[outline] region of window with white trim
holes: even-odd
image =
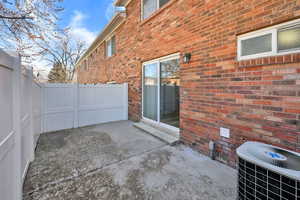
[[[86,60],[84,60],[84,70],[87,71],[88,71],[88,61]]]
[[[111,57],[111,56],[115,55],[116,51],[116,47],[115,36],[113,36],[108,40],[106,42],[106,55],[107,57]]]
[[[142,0],[142,19],[145,19],[152,15],[152,13],[153,13],[157,10],[163,6],[168,2],[171,0]]]
[[[265,29],[245,34],[238,37],[238,60],[252,59],[261,57],[281,55],[293,53],[300,52],[300,20],[295,20],[290,22],[289,22],[270,27]]]

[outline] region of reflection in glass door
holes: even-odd
[[[157,110],[158,102],[158,70],[157,63],[153,63],[153,64],[144,65],[144,77],[143,96],[143,116],[147,118],[152,120],[157,121],[157,114],[158,108]]]
[[[172,59],[174,60],[165,61],[160,63],[160,122],[179,128],[179,89],[180,85],[179,68],[179,60],[177,59]]]
[[[150,120],[167,125],[174,127],[179,128],[179,107],[180,103],[179,92],[180,87],[179,66],[179,58],[174,58],[165,59],[152,62],[149,64],[144,64],[143,67],[143,117]]]

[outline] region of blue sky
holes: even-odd
[[[64,10],[61,14],[59,24],[62,28],[69,27],[73,38],[76,39],[87,42],[89,46],[94,40],[99,33],[105,26],[113,15],[114,11],[113,4],[114,0],[65,0],[62,4]],[[40,72],[41,76],[46,77],[52,66],[49,66],[48,63],[42,60],[38,60],[33,64],[34,72]]]
[[[60,18],[61,18],[60,25],[63,27],[70,26],[73,30],[75,36],[85,40],[90,44],[93,38],[101,31],[108,22],[113,13],[113,4],[114,0],[65,0],[62,4],[65,10],[63,12]]]

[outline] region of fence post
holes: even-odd
[[[42,132],[44,133],[48,131],[47,129],[48,129],[46,125],[47,109],[47,83],[43,83],[42,86],[42,117],[43,115],[42,120],[42,128],[43,126]]]
[[[74,128],[78,128],[79,126],[78,111],[79,113],[79,85],[80,84],[77,83],[73,84],[74,92],[74,119],[73,126]]]
[[[123,95],[124,100],[123,98],[124,108],[124,120],[128,120],[128,83],[124,83],[123,86],[123,94],[124,96]]]
[[[35,147],[34,136],[34,127],[33,106],[33,83],[34,85],[33,78],[33,71],[32,67],[29,71],[29,73],[28,77],[30,82],[29,93],[30,99],[31,99],[29,107],[31,108],[30,111],[29,115],[30,119],[30,134],[31,132],[30,139],[31,148],[30,151],[30,161],[33,161],[34,159],[34,151]]]
[[[45,116],[44,111],[44,96],[45,88],[43,83],[40,83],[41,89],[41,95],[40,93],[41,97],[40,95],[41,101],[41,121],[40,119],[41,127],[40,134],[44,133],[44,120]]]
[[[14,137],[15,141],[14,162],[14,166],[12,166],[15,173],[14,182],[16,192],[14,194],[14,199],[17,200],[21,200],[22,198],[22,174],[21,169],[22,171],[21,162],[21,112],[20,95],[21,89],[20,91],[21,70],[21,62],[20,57],[15,56],[17,57],[14,57],[13,69],[13,128],[15,132]]]

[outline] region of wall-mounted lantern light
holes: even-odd
[[[191,53],[185,53],[183,59],[183,61],[185,64],[190,62],[191,58]]]

